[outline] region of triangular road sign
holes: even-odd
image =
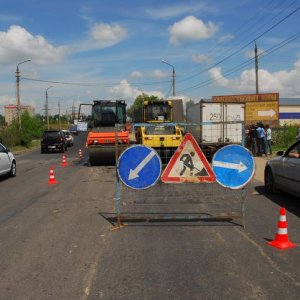
[[[192,182],[196,183],[203,182],[216,182],[216,177],[205,156],[194,138],[189,132],[184,137],[183,141],[174,154],[171,158],[168,164],[162,174],[161,178],[162,182],[167,183],[171,183]]]

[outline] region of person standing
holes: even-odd
[[[250,127],[249,135],[250,137],[250,151],[251,151],[253,156],[256,156],[257,154],[257,136],[256,129],[254,124],[251,124]]]
[[[266,128],[266,154],[267,156],[268,151],[271,156],[272,154],[272,142],[271,144],[272,136],[272,132],[270,127],[267,123]]]
[[[265,132],[262,123],[258,123],[257,126],[256,133],[257,131],[258,147],[258,156],[262,156],[262,154],[266,154],[265,147]]]

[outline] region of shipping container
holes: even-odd
[[[230,144],[243,144],[243,130],[245,118],[245,103],[235,103],[213,102],[201,100],[200,102],[191,106],[186,109],[186,119],[187,123],[186,130],[192,133],[195,138],[202,149],[210,149],[210,156],[212,156],[215,151],[225,145]]]

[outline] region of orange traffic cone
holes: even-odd
[[[82,159],[82,150],[80,148],[78,153],[79,155],[79,159]]]
[[[67,162],[66,157],[64,154],[62,157],[62,161],[61,166],[67,166],[68,165]]]
[[[50,174],[48,182],[48,184],[57,184],[58,183],[55,178],[54,173],[54,171],[52,167],[50,167]]]
[[[286,212],[285,208],[282,208],[281,206],[280,211],[280,217],[279,217],[277,233],[274,240],[267,243],[270,245],[276,247],[280,249],[286,249],[291,248],[296,246],[297,245],[289,241],[288,236],[287,227]]]

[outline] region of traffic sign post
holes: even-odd
[[[216,152],[213,158],[212,163],[213,170],[216,176],[216,179],[219,184],[225,187],[232,189],[240,189],[246,186],[250,181],[253,177],[255,172],[255,164],[254,159],[251,153],[245,148],[239,145],[229,145],[222,148]]]
[[[128,187],[134,189],[146,189],[152,186],[157,182],[160,177],[162,166],[161,160],[159,156],[155,150],[149,147],[142,145],[135,145],[128,148],[123,152],[119,158],[118,163],[117,169],[118,175],[121,181]]]

